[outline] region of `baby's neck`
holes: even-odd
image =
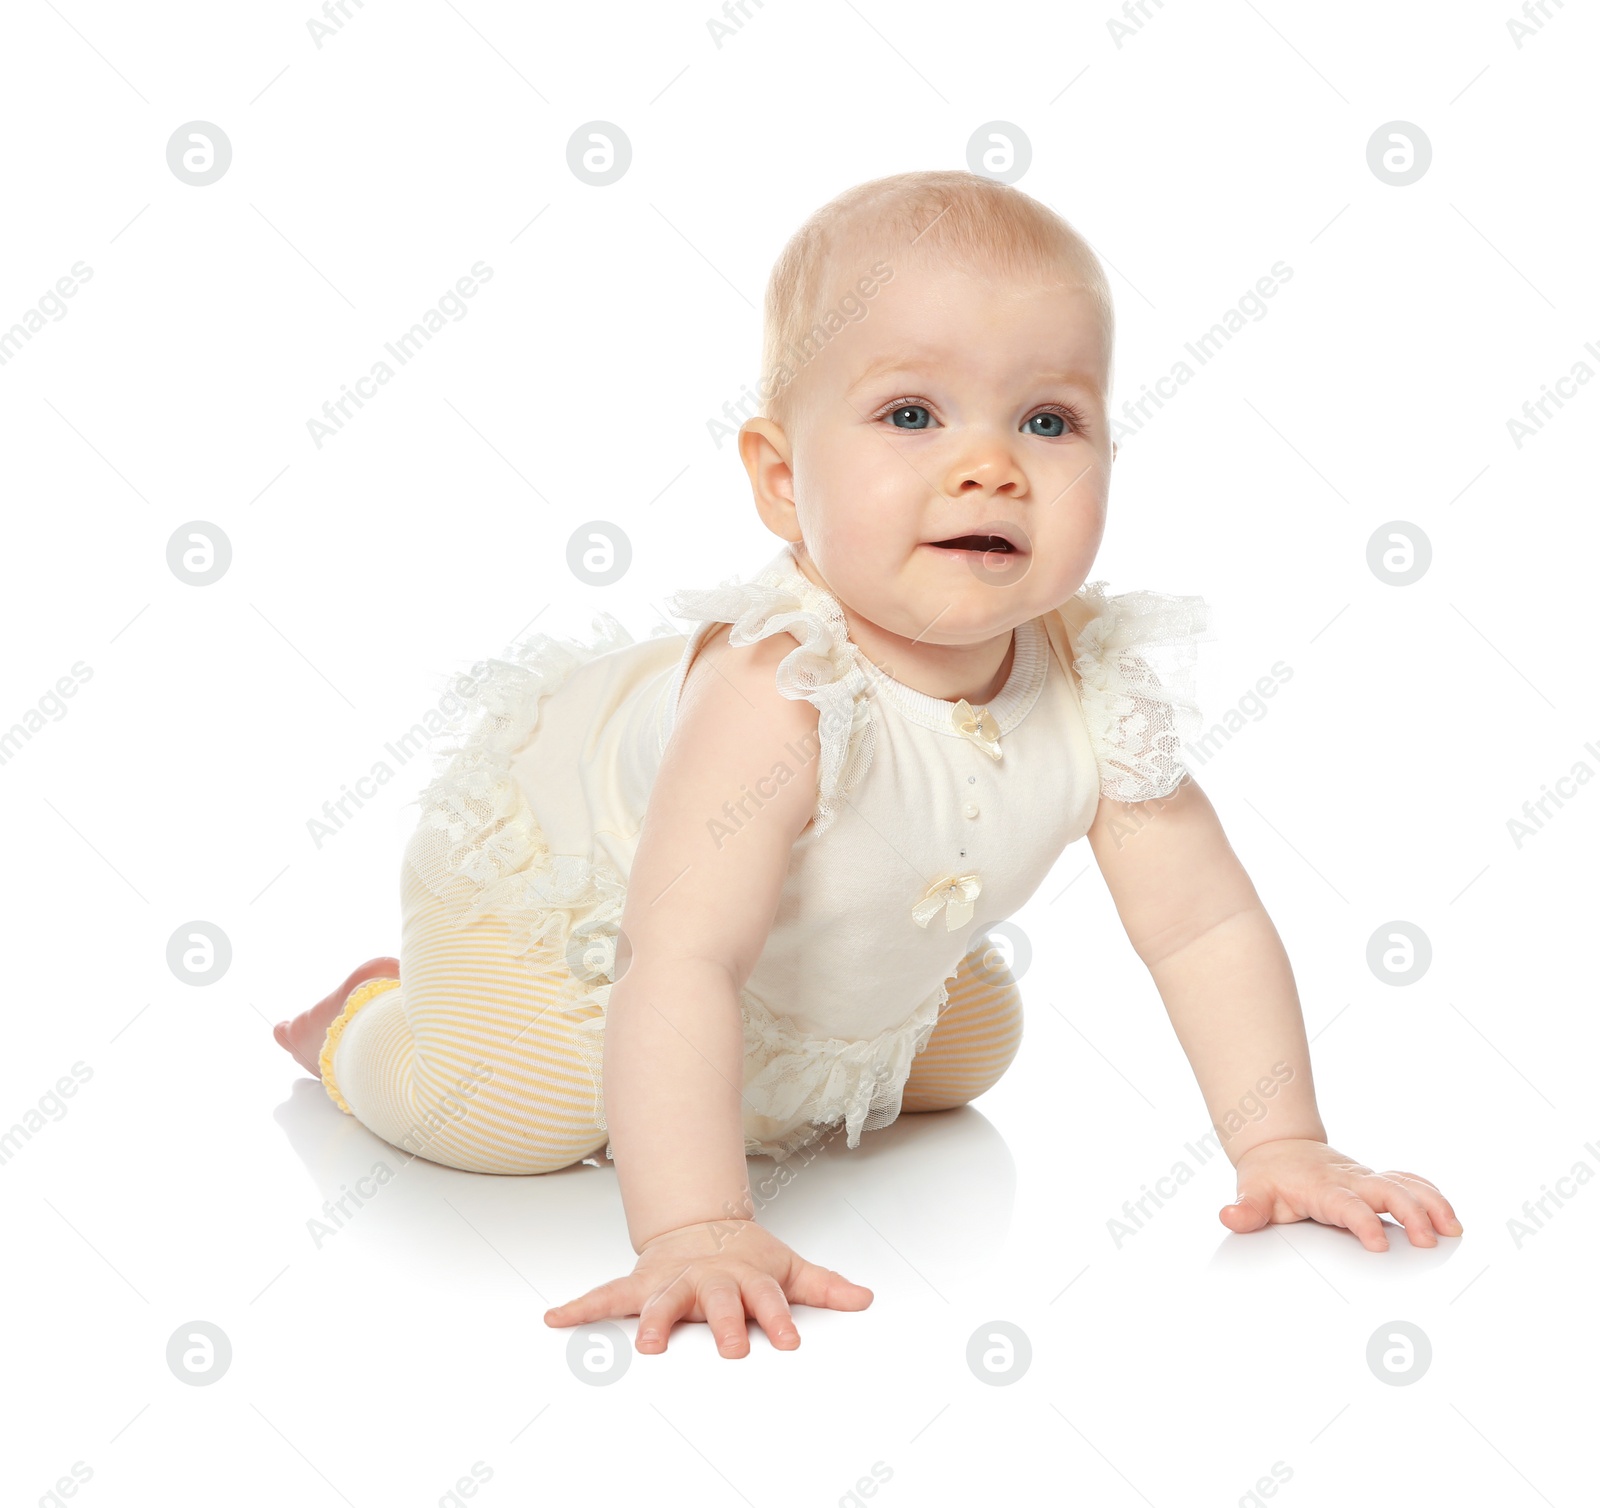
[[[817,574],[814,563],[797,551],[790,550],[797,567],[807,579],[834,598],[846,620],[847,632],[860,651],[882,672],[913,690],[934,698],[952,702],[964,699],[975,707],[984,706],[999,694],[1009,677],[1015,658],[1015,630],[977,644],[957,645],[931,644],[891,633],[852,612]]]
[[[890,635],[870,624],[865,639],[851,615],[845,610],[852,638],[864,654],[885,674],[917,691],[934,698],[952,702],[964,699],[975,708],[985,706],[999,694],[1009,678],[1015,657],[1015,629],[996,640],[970,645],[931,645]],[[1003,645],[998,666],[994,661],[995,645]]]

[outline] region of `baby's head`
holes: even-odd
[[[980,642],[1063,603],[1085,582],[1102,538],[1112,456],[1107,414],[1114,316],[1104,273],[1088,244],[1055,212],[1010,186],[963,171],[903,173],[859,185],[820,208],[793,236],[774,267],[766,294],[762,416],[744,423],[739,444],[763,519],[774,534],[795,542],[802,569],[860,616],[896,635],[944,645]],[[940,549],[935,542],[998,532],[1010,536],[1012,551]]]

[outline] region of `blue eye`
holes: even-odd
[[[888,416],[895,427],[912,430],[926,429],[932,420],[929,411],[922,405],[908,404],[897,407]],[[909,421],[904,423],[900,422],[903,418]]]
[[[1063,416],[1057,413],[1047,411],[1033,415],[1026,423],[1025,428],[1028,433],[1045,437],[1059,437],[1064,433],[1065,423]],[[1041,424],[1046,427],[1040,428],[1033,427]]]

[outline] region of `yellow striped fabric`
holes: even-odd
[[[986,938],[962,960],[947,988],[948,1000],[922,1053],[916,1055],[903,1092],[902,1112],[919,1112],[950,1108],[968,1102],[993,1087],[1017,1054],[1022,1034],[1022,1008],[1020,991],[999,949]]]
[[[372,979],[354,989],[326,1035],[321,1061],[324,1086],[339,1107],[396,1148],[454,1168],[498,1174],[534,1174],[561,1169],[603,1150],[609,1135],[591,1126],[596,1092],[576,1037],[576,1021],[600,1014],[598,1006],[574,1016],[549,1009],[557,1002],[556,975],[543,973],[509,951],[507,924],[493,915],[457,927],[408,861],[402,879],[401,980]],[[964,958],[949,988],[949,1000],[907,1081],[902,1109],[919,1112],[959,1105],[990,1088],[1014,1057],[1021,1037],[1021,998],[1008,969],[986,969],[981,948]]]

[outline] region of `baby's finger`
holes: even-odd
[[[774,1276],[766,1273],[756,1273],[742,1282],[742,1292],[750,1313],[754,1315],[776,1349],[793,1349],[799,1346],[800,1337],[782,1288]]]
[[[1432,1189],[1437,1192],[1436,1186],[1429,1180],[1413,1173],[1395,1170],[1388,1170],[1380,1176],[1406,1180],[1422,1185],[1427,1189]]]
[[[1310,1202],[1310,1213],[1320,1222],[1349,1228],[1369,1251],[1384,1251],[1388,1249],[1389,1243],[1380,1218],[1365,1200],[1348,1188],[1334,1187],[1319,1191]]]
[[[635,1313],[637,1286],[635,1278],[630,1275],[605,1283],[572,1300],[547,1310],[543,1317],[546,1324],[555,1327],[586,1323],[598,1319]]]
[[[1444,1235],[1456,1236],[1463,1233],[1463,1227],[1451,1204],[1430,1181],[1414,1174],[1403,1172],[1390,1172],[1385,1176],[1405,1182],[1428,1213],[1435,1230]]]
[[[720,1354],[731,1359],[747,1356],[750,1349],[746,1325],[744,1303],[739,1285],[730,1277],[707,1278],[701,1284],[698,1295],[699,1305],[716,1340]]]
[[[1425,1247],[1437,1246],[1438,1239],[1426,1209],[1412,1192],[1395,1180],[1376,1176],[1363,1181],[1363,1199],[1375,1209],[1392,1214],[1403,1225],[1412,1244]]]
[[[656,1353],[664,1350],[673,1324],[692,1308],[694,1300],[693,1285],[683,1281],[686,1266],[668,1283],[649,1295],[639,1310],[639,1322],[636,1333],[635,1348],[642,1353]]]
[[[873,1300],[872,1290],[852,1282],[836,1272],[800,1258],[798,1269],[793,1272],[785,1290],[790,1301],[812,1306],[846,1310],[864,1310]]]
[[[1219,1210],[1219,1220],[1236,1233],[1246,1233],[1260,1229],[1271,1223],[1276,1203],[1271,1184],[1253,1183],[1240,1188],[1235,1202]]]

